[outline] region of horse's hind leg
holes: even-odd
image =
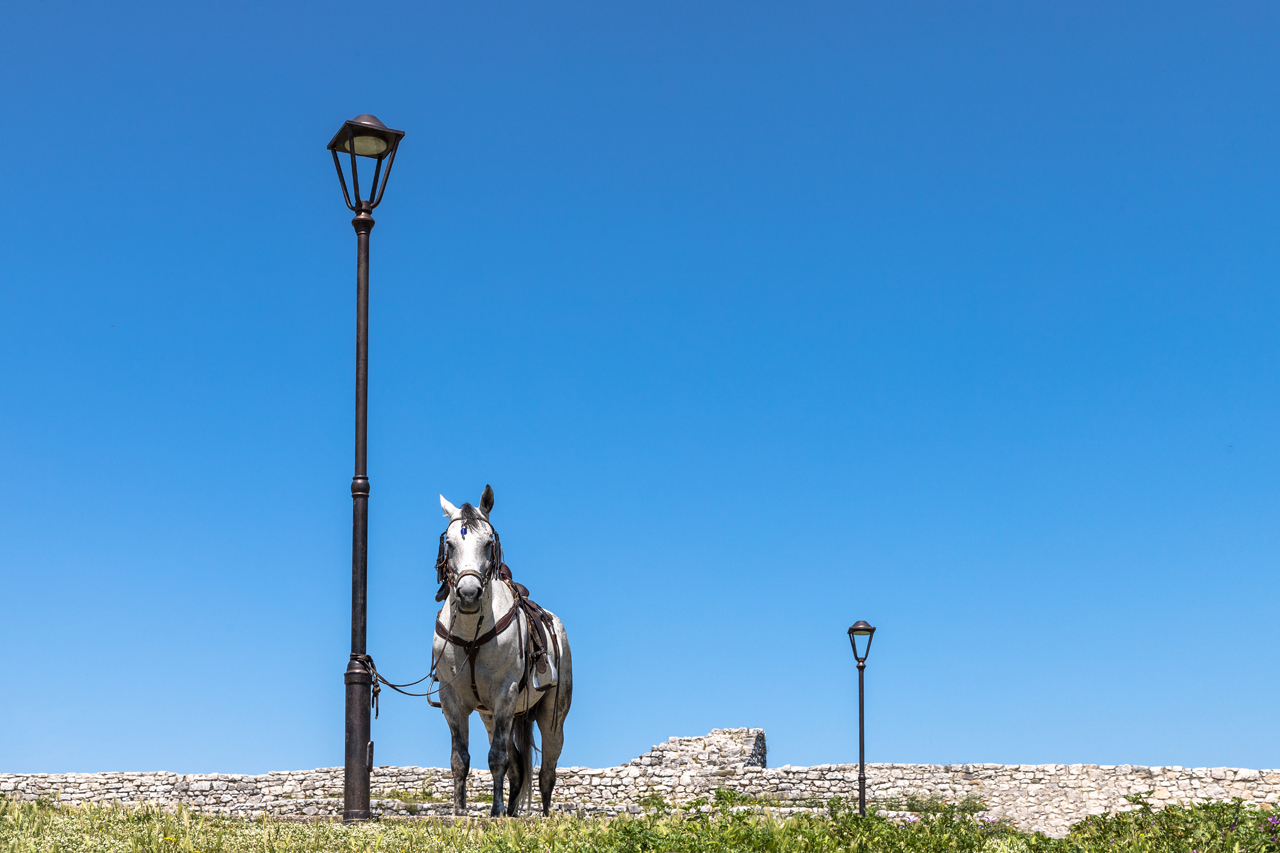
[[[508,813],[513,816],[519,814],[529,803],[532,785],[533,717],[530,713],[515,716],[512,727],[512,744],[511,759],[508,764],[509,788]]]
[[[568,696],[563,693],[558,698],[553,687],[551,694],[545,697],[536,710],[536,719],[541,737],[541,765],[538,778],[542,801],[543,814],[549,817],[552,797],[557,775],[557,763],[563,747],[564,738],[563,731],[564,718],[568,708]]]
[[[468,747],[469,727],[469,715],[461,713],[446,716],[450,729],[452,745],[451,766],[454,785],[454,816],[466,815],[466,781],[469,771],[469,751]]]

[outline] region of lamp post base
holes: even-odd
[[[370,738],[370,712],[369,701],[372,676],[368,669],[353,656],[344,675],[346,690],[346,724],[344,780],[344,800],[343,821],[347,824],[372,818],[370,806],[370,775],[372,764],[372,742]]]

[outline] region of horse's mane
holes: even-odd
[[[492,526],[486,516],[478,509],[474,507],[469,503],[464,503],[459,509],[461,520],[468,522],[481,522],[488,526],[492,529]]]

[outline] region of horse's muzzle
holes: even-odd
[[[464,613],[471,614],[476,612],[480,609],[484,588],[484,584],[478,572],[463,572],[455,582],[455,590],[456,602],[459,610]]]

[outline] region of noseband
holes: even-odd
[[[499,535],[490,523],[493,540],[492,552],[487,567],[483,573],[471,568],[457,573],[450,564],[447,537],[449,527],[456,522],[460,522],[462,526],[462,536],[466,536],[469,519],[452,519],[440,536],[437,560],[435,566],[437,573],[437,581],[441,585],[436,597],[437,602],[444,600],[451,589],[456,589],[458,583],[465,577],[469,575],[477,577],[481,583],[481,595],[483,595],[492,579],[498,572],[503,563],[503,553]]]

